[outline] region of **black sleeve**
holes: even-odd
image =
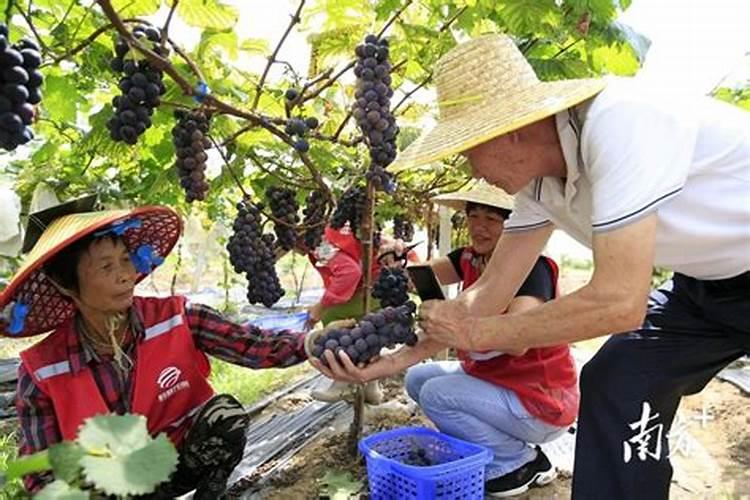
[[[451,262],[457,274],[462,281],[463,279],[463,275],[460,262],[464,249],[463,247],[451,251],[447,256]]]
[[[552,270],[545,258],[540,257],[535,264],[527,278],[517,293],[515,297],[524,296],[531,296],[536,297],[546,302],[554,297],[555,285]]]

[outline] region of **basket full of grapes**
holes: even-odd
[[[484,467],[492,458],[492,452],[485,447],[458,439],[432,429],[421,427],[403,427],[370,435],[360,440],[359,449],[366,459],[370,499],[397,499],[484,499]]]

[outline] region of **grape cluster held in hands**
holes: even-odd
[[[372,359],[380,354],[382,348],[392,348],[399,344],[415,345],[418,339],[414,330],[414,313],[417,307],[413,302],[409,301],[398,307],[387,307],[378,311],[369,313],[362,317],[358,324],[351,328],[337,328],[329,330],[315,339],[312,351],[313,356],[319,358],[324,365],[328,364],[324,354],[325,350],[330,350],[337,355],[342,352],[346,353],[354,364],[367,363]]]

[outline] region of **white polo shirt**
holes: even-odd
[[[698,279],[721,279],[735,276],[750,269],[750,113],[707,97],[684,104],[651,92],[630,79],[613,79],[599,95],[555,116],[567,171],[567,179],[548,177],[536,179],[516,195],[516,207],[506,225],[505,231],[531,229],[551,222],[585,245],[591,247],[593,233],[611,230],[628,224],[656,211],[658,217],[655,264]]]

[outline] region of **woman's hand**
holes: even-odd
[[[309,330],[315,326],[321,319],[324,308],[322,304],[319,302],[309,308],[308,311],[309,316],[305,323],[305,331]]]
[[[327,367],[318,359],[313,357],[309,358],[310,363],[323,374],[329,378],[339,381],[350,383],[364,383],[386,377],[394,374],[400,371],[396,364],[392,355],[381,356],[377,357],[367,365],[361,362],[358,366],[354,364],[345,352],[340,351],[337,357],[331,350],[327,350],[323,353],[329,366]]]
[[[342,328],[353,328],[356,324],[356,320],[352,319],[342,319],[330,323],[324,328],[312,331],[305,334],[304,344],[304,348],[308,358],[314,358],[312,351],[318,337],[325,335],[330,330]]]
[[[471,337],[467,334],[471,329],[471,318],[465,305],[457,300],[431,300],[421,304],[418,313],[419,324],[428,339],[433,340],[451,347],[467,350],[473,350],[471,343]]]

